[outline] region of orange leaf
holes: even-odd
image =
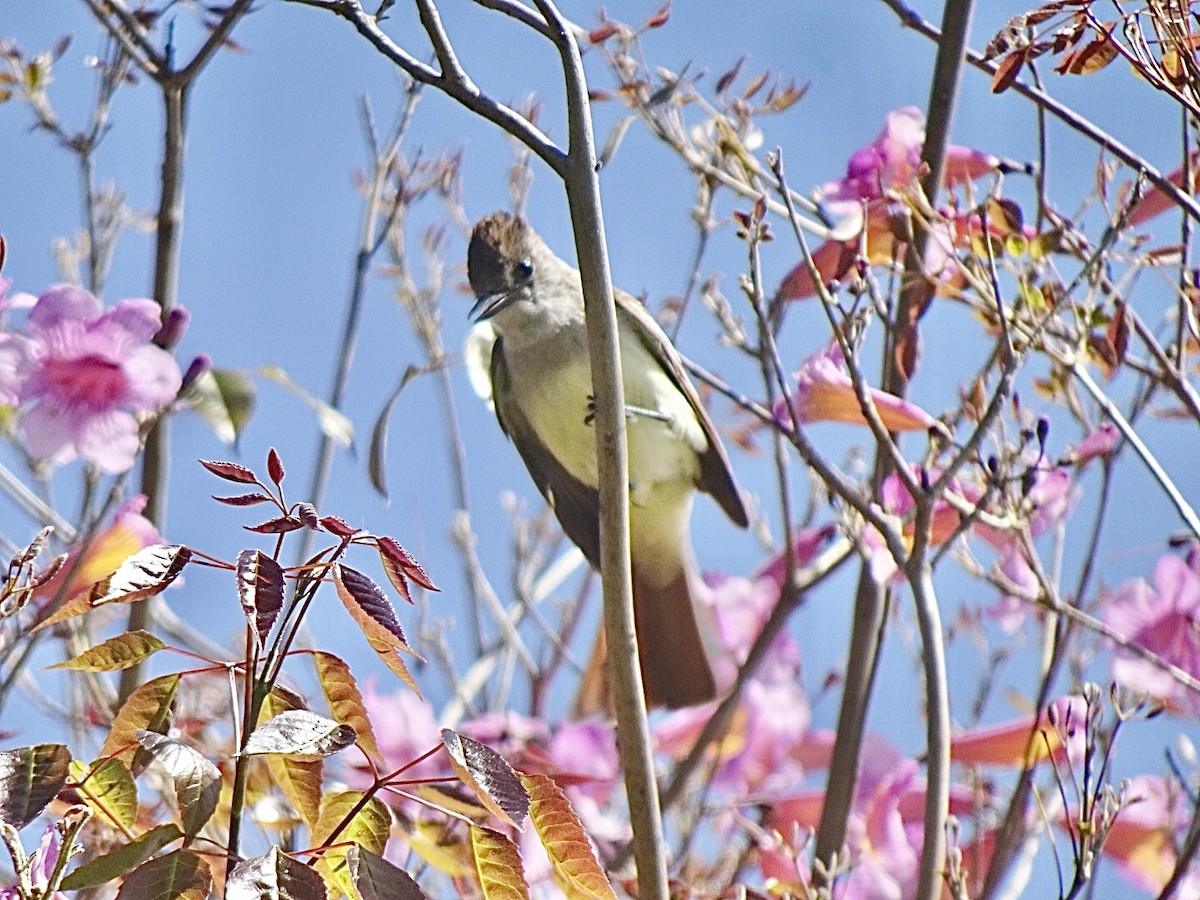
[[[1010,53],[1003,57],[997,65],[991,84],[992,93],[999,94],[1011,87],[1018,77],[1026,61],[1028,54],[1028,48],[1021,48]]]
[[[1102,31],[1092,41],[1064,57],[1055,69],[1060,74],[1089,75],[1101,70],[1114,60],[1118,54],[1118,47],[1111,35],[1117,24],[1112,22],[1104,24]]]
[[[101,749],[100,757],[105,757],[117,755],[128,763],[137,752],[137,760],[129,765],[136,777],[150,760],[151,756],[139,747],[136,735],[137,730],[151,731],[165,734],[171,721],[172,708],[180,681],[180,674],[169,674],[148,681],[132,692],[118,712]]]
[[[594,898],[598,900],[616,900],[616,896],[596,857],[581,823],[561,788],[547,775],[521,773],[519,777],[530,797],[530,818],[552,864],[554,879],[566,896],[573,898]]]
[[[353,728],[357,733],[357,743],[378,762],[383,763],[384,759],[377,745],[372,726],[361,694],[347,664],[334,654],[318,651],[313,654],[319,680],[334,719]]]

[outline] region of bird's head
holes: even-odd
[[[535,265],[544,248],[536,234],[523,219],[503,212],[496,212],[480,220],[473,229],[468,250],[468,278],[477,300],[469,314],[477,323],[487,320],[519,300],[532,300]]]

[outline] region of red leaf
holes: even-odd
[[[227,461],[218,461],[200,460],[201,465],[217,476],[230,481],[249,484],[258,484],[258,479],[250,469],[239,464]]]
[[[606,40],[618,31],[618,27],[615,23],[609,22],[605,22],[588,33],[588,39],[593,44],[601,43]]]
[[[359,533],[363,529],[353,528],[341,518],[331,515],[327,515],[319,519],[319,524],[331,533],[340,538],[349,538]]]
[[[376,538],[376,544],[385,562],[391,562],[408,578],[427,590],[435,591],[439,590],[431,581],[419,563],[397,542],[393,539],[387,536]]]
[[[1022,48],[1007,55],[998,63],[991,84],[991,93],[998,94],[1004,92],[1016,81],[1028,57],[1029,48]]]
[[[259,492],[254,492],[245,494],[230,496],[212,496],[218,502],[237,507],[256,505],[265,502],[270,502],[271,498],[266,494]]]
[[[667,23],[670,15],[670,0],[667,1],[656,13],[649,18],[645,24],[645,28],[650,29],[658,28]]]
[[[278,453],[274,447],[269,449],[267,460],[268,474],[274,484],[279,485],[285,477],[285,470]]]
[[[293,516],[283,516],[252,526],[242,526],[248,531],[265,534],[278,534],[287,533],[304,527],[303,522]]]

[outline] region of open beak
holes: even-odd
[[[478,323],[489,319],[518,299],[519,293],[515,288],[509,290],[490,293],[479,296],[469,313],[469,317]]]

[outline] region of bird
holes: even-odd
[[[690,539],[690,519],[695,491],[710,494],[733,523],[745,529],[749,516],[718,433],[669,338],[642,304],[618,288],[614,291],[627,418],[631,569],[636,632],[647,706],[674,709],[713,700],[718,692],[706,646],[715,644],[715,630],[697,621],[709,613],[697,604],[700,576]],[[468,279],[476,301],[469,314],[477,323],[488,322],[495,332],[489,370],[495,414],[565,533],[597,570],[600,564],[598,477],[592,409],[593,393],[580,272],[558,257],[523,218],[497,211],[481,219],[472,229],[467,258]],[[602,628],[576,711],[594,711],[609,699],[606,688],[597,693],[596,679],[603,681],[605,650]]]

